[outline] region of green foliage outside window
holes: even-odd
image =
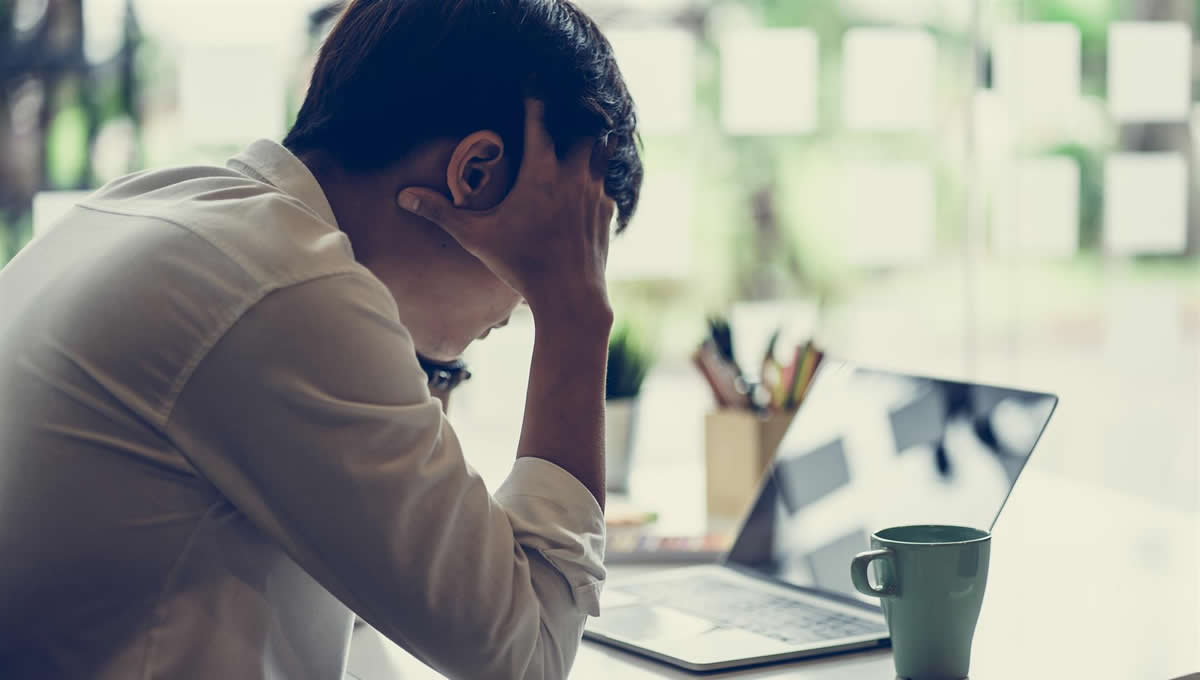
[[[658,17],[692,31],[698,42],[695,124],[686,134],[646,136],[648,172],[689,173],[698,189],[691,210],[695,276],[673,298],[690,297],[692,306],[707,307],[734,300],[800,296],[829,301],[845,294],[860,276],[837,256],[838,234],[832,232],[825,207],[830,201],[830,178],[844,159],[911,159],[931,165],[938,193],[937,233],[943,249],[953,252],[964,234],[966,173],[945,151],[956,131],[939,129],[927,134],[869,134],[841,129],[841,39],[848,28],[889,24],[890,19],[870,15],[874,8],[898,16],[922,11],[900,3],[835,0],[744,0],[690,6],[676,17]],[[169,48],[144,38],[132,13],[126,21],[125,44],[109,64],[88,64],[82,55],[81,0],[51,1],[43,34],[68,35],[58,51],[46,46],[55,41],[15,40],[11,2],[0,1],[0,48],[44,50],[23,62],[0,53],[0,63],[32,63],[32,71],[0,74],[6,98],[28,77],[40,79],[45,90],[41,146],[43,167],[37,168],[36,185],[48,189],[86,189],[110,178],[96,169],[93,148],[100,131],[111,121],[130,120],[136,137],[127,170],[185,160],[147,148],[143,116],[159,116],[174,96],[175,76]],[[718,36],[731,9],[745,22],[764,27],[804,27],[815,32],[820,44],[819,129],[810,135],[739,139],[725,134],[720,125],[720,60]],[[1137,17],[1150,0],[1013,0],[987,4],[988,20],[1066,21],[1080,28],[1083,54],[1083,95],[1103,103],[1108,26],[1114,19]],[[1100,247],[1103,153],[1123,147],[1116,137],[1099,146],[1090,140],[1063,139],[1020,153],[1068,155],[1079,164],[1081,180],[1080,243],[1085,254]],[[970,68],[973,45],[969,27],[932,16],[914,21],[938,40],[940,95],[958,97],[974,81]],[[31,193],[0,196],[0,264],[27,241]],[[298,96],[289,95],[288,115],[293,117]],[[318,28],[309,37],[313,49],[321,33]],[[987,84],[987,51],[981,76]],[[9,132],[0,121],[0,139]],[[22,185],[2,176],[6,185]]]

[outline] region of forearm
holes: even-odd
[[[554,463],[574,476],[604,505],[604,392],[611,313],[605,313],[585,324],[576,319],[564,322],[535,319],[536,331],[523,424],[518,455],[538,457]]]

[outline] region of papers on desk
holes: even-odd
[[[630,502],[611,497],[607,505],[605,515],[608,538],[605,563],[688,564],[709,563],[717,561],[731,545],[732,535],[725,533],[714,533],[691,535],[676,535],[663,533],[657,530],[657,513],[647,511]]]
[[[712,534],[689,536],[658,535],[653,533],[637,534],[623,534],[610,534],[606,551],[606,564],[710,564],[720,560],[732,543],[730,535]]]

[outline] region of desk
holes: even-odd
[[[974,647],[972,680],[1083,678],[1090,680],[1164,680],[1200,670],[1200,518],[1188,512],[1168,509],[1138,498],[1062,478],[1038,468],[1036,455],[1014,492],[995,531],[989,584]],[[744,671],[701,676],[586,641],[581,648],[571,678],[581,679],[722,678],[820,680],[893,680],[891,653],[883,651],[791,663]],[[352,655],[351,671],[362,680],[426,680],[440,677],[370,631],[372,638],[360,642]],[[630,568],[612,569],[610,581],[630,573]]]

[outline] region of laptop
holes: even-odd
[[[950,524],[991,529],[1052,414],[1058,398],[1048,394],[885,372],[830,358],[823,363],[802,406],[788,430],[728,553],[719,564],[681,568],[607,584],[601,602],[601,617],[589,620],[584,637],[695,671],[709,671],[889,646],[889,635],[878,601],[860,596],[851,583],[848,566],[856,553],[869,549],[869,536],[878,528],[912,524]]]

